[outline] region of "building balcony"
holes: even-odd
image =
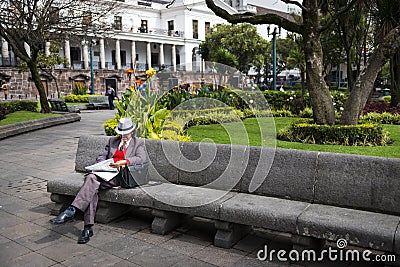
[[[247,6],[241,6],[237,8],[237,11],[240,13],[248,13],[257,14],[257,8],[255,6],[249,5],[245,5]]]
[[[11,58],[2,58],[0,54],[0,67],[17,67],[19,63],[17,59],[13,57]]]
[[[137,33],[148,34],[166,36],[183,38],[184,36],[184,31],[172,30],[163,29],[159,28],[153,28],[139,27],[137,28],[130,25],[122,25],[121,33],[122,32],[126,32]]]

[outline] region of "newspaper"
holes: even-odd
[[[104,180],[107,181],[109,181],[115,177],[118,173],[118,169],[108,166],[115,161],[112,160],[114,159],[107,159],[109,160],[102,161],[89,166],[86,166],[85,169],[98,176]]]

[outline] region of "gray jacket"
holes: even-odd
[[[129,161],[131,165],[138,164],[142,164],[147,162],[147,155],[145,150],[144,139],[133,137],[130,142],[125,155],[125,159]],[[105,148],[104,152],[97,158],[97,162],[104,161],[104,160],[112,158],[118,148],[121,141],[121,136],[111,137],[108,143]]]

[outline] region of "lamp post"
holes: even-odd
[[[97,44],[97,40],[96,39],[92,39],[90,45],[90,69],[91,79],[90,94],[92,94],[93,95],[95,90],[94,89],[94,74],[93,57],[93,46]]]
[[[276,26],[271,34],[272,34],[273,38],[272,37],[273,45],[273,80],[273,90],[276,90],[276,80],[277,76],[276,73],[276,36],[277,34],[280,35],[280,26],[279,28],[279,32],[277,32],[278,28]],[[268,37],[270,33],[270,28],[268,25],[267,29],[268,33]]]

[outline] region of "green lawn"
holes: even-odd
[[[242,123],[228,123],[223,126],[218,124],[212,125],[206,125],[194,126],[188,129],[188,133],[191,137],[192,141],[197,142],[203,141],[207,142],[210,138],[214,143],[227,144],[231,143],[236,144],[247,145],[247,139],[250,145],[259,146],[261,145],[260,131],[255,118],[245,119],[244,122],[248,136],[238,134],[239,137],[234,137],[231,141],[229,137],[235,129],[240,129]],[[391,139],[394,141],[392,145],[386,146],[365,147],[355,146],[325,145],[311,144],[307,144],[292,142],[276,140],[276,147],[283,148],[318,151],[355,154],[375,156],[400,158],[400,125],[383,125],[389,131]],[[292,121],[299,118],[274,118],[276,130],[277,132]],[[271,122],[269,121],[262,123],[263,126],[271,127]],[[275,140],[266,143],[269,147]]]
[[[26,121],[33,120],[41,118],[49,117],[53,116],[57,116],[59,114],[44,114],[36,112],[24,111],[16,111],[16,112],[8,114],[7,114],[5,119],[1,120],[0,121],[0,126]]]

